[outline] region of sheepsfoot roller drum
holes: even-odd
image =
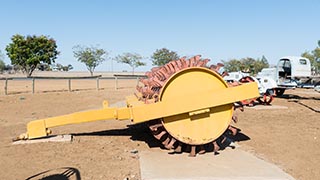
[[[273,89],[269,89],[265,92],[262,92],[260,96],[256,98],[248,99],[241,101],[242,105],[253,106],[258,103],[259,104],[266,105],[270,105],[274,98],[274,94]],[[241,83],[256,82],[258,81],[257,79],[250,76],[245,76],[238,81]]]
[[[178,60],[172,61],[161,67],[155,68],[146,73],[147,79],[141,79],[140,86],[137,87],[138,93],[127,98],[127,107],[119,108],[110,108],[105,101],[103,109],[84,112],[80,112],[68,115],[33,121],[28,124],[27,133],[21,135],[19,139],[29,139],[36,138],[48,135],[50,131],[48,128],[62,125],[102,120],[115,119],[122,120],[131,119],[134,124],[146,122],[155,138],[161,141],[164,147],[168,149],[172,149],[174,153],[189,152],[190,156],[194,156],[198,153],[205,153],[209,146],[216,152],[226,140],[225,134],[236,135],[237,129],[229,125],[232,120],[237,120],[233,113],[237,103],[241,104],[241,100],[259,97],[257,83],[254,82],[234,85],[226,83],[222,77],[227,73],[219,73],[223,64],[214,65],[207,67],[208,58],[203,60],[198,55],[189,59],[182,58]]]

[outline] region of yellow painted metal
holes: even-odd
[[[31,139],[48,135],[48,128],[70,124],[82,123],[102,120],[115,119],[121,120],[130,119],[135,123],[139,123],[159,118],[163,118],[163,124],[170,134],[181,141],[190,144],[203,144],[211,141],[220,136],[229,124],[232,114],[234,102],[252,98],[259,96],[258,87],[256,83],[247,83],[240,86],[232,87],[228,87],[221,77],[213,71],[204,68],[194,67],[179,72],[171,77],[167,82],[161,92],[159,102],[151,104],[145,104],[138,100],[136,96],[131,96],[127,97],[127,107],[117,108],[112,108],[108,107],[108,102],[104,100],[103,109],[75,113],[51,118],[36,120],[29,123],[27,127],[27,138]]]
[[[140,105],[142,105],[145,103],[143,102],[138,100],[137,96],[133,95],[131,96],[127,96],[126,98],[126,102],[128,107],[132,107]]]
[[[177,106],[192,106],[196,103],[201,103],[208,102],[209,108],[202,110],[198,110],[199,114],[195,113],[190,114],[189,112],[163,118],[163,124],[166,130],[174,137],[180,141],[188,144],[192,144],[196,145],[209,143],[221,136],[228,127],[232,118],[233,108],[233,102],[227,102],[225,96],[219,94],[228,88],[228,86],[218,73],[202,68],[192,68],[181,72],[172,77],[166,84],[161,93],[160,98],[162,102],[175,102]],[[215,102],[220,100],[223,104],[218,104],[214,106],[210,105],[210,102]],[[226,96],[235,96],[242,92],[227,93]],[[176,98],[178,93],[183,95],[178,101]],[[202,108],[206,107],[203,103]]]
[[[204,109],[195,111],[189,112],[189,116],[193,116],[206,113],[210,112],[210,109],[208,108]]]
[[[187,113],[207,108],[231,104],[235,102],[256,97],[259,97],[259,95],[257,83],[254,82],[250,83],[246,83],[240,86],[232,87],[221,89],[211,90],[205,89],[199,90],[199,93],[186,92],[182,91],[174,97],[172,97],[171,101],[160,101],[156,103],[150,104],[143,104],[135,106],[131,108],[133,121],[135,123],[139,123],[154,119],[157,119],[163,117],[167,117],[185,113]]]
[[[114,108],[106,107],[106,105],[108,105],[107,101],[104,102],[104,109],[86,111],[82,112],[79,112],[67,115],[60,116],[43,119],[32,121],[28,123],[27,128],[27,138],[31,139],[40,137],[47,136],[47,128],[72,124],[82,123],[102,120],[113,119],[117,119],[122,120],[127,119],[131,119],[131,114],[130,109],[126,108]]]

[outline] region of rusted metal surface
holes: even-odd
[[[275,93],[269,93],[267,90],[261,97],[250,99],[245,100],[241,101],[243,105],[252,106],[257,105],[255,104],[270,105],[274,98]],[[245,76],[239,80],[240,83],[244,83],[255,82],[255,81],[252,77],[248,76]],[[236,85],[236,83],[233,84]]]
[[[209,61],[209,59],[201,59],[201,55],[197,55],[188,59],[186,59],[186,57],[179,58],[181,59],[171,61],[163,66],[159,67],[152,68],[150,72],[146,72],[147,79],[140,79],[140,82],[144,85],[142,86],[137,86],[137,91],[141,93],[141,100],[147,103],[153,102],[157,102],[160,91],[163,86],[170,77],[177,72],[178,72],[189,67],[206,67],[206,65]],[[217,66],[216,70],[218,71],[221,66]]]

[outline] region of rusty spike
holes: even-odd
[[[144,79],[140,78],[139,81],[140,82],[146,86],[150,85],[150,80],[148,79]]]
[[[166,146],[164,146],[168,149],[173,149],[174,145],[174,144],[176,141],[176,139],[172,137],[170,143]]]
[[[236,123],[238,122],[238,117],[235,115],[233,115],[232,118],[233,122]]]
[[[224,71],[221,75],[223,77],[230,75],[227,73],[229,72]]]
[[[167,77],[166,72],[164,68],[161,68],[157,71],[153,73],[161,80],[163,80],[167,79]]]
[[[193,67],[195,63],[196,59],[195,61],[195,57],[191,57],[189,60],[189,66],[187,67]]]
[[[232,87],[240,85],[240,83],[236,81],[232,82],[227,83],[229,87]]]
[[[163,87],[163,86],[165,82],[160,80],[157,78],[153,78],[153,82],[156,84],[153,86],[162,87]]]
[[[190,59],[189,59],[185,61],[186,63],[186,67],[190,67]]]
[[[143,87],[139,89],[140,91],[139,92],[145,95],[153,95],[154,93],[154,91],[152,91],[151,87],[146,86],[144,87]]]
[[[198,67],[200,67],[198,65],[201,61],[201,55],[197,55],[195,56],[194,57],[194,61],[193,66]]]
[[[148,70],[145,74],[148,78],[153,77],[153,73],[149,71]]]
[[[199,147],[199,151],[198,154],[205,154],[206,151],[204,145],[200,145]]]
[[[170,77],[171,75],[171,70],[169,64],[165,64],[163,67],[165,68],[166,72]]]
[[[172,61],[172,63],[171,63],[174,69],[174,73],[178,72],[179,70],[180,72],[180,68],[176,62],[177,61]]]
[[[162,143],[166,149],[171,149],[166,147],[168,146],[168,145],[170,141],[170,137],[168,136]]]
[[[222,63],[217,63],[217,65],[215,71],[218,72],[219,72],[220,68],[224,66]]]
[[[194,56],[195,61],[200,61],[201,59],[201,55],[198,55]]]
[[[159,127],[163,127],[164,126],[160,123],[161,124],[157,124],[151,125],[150,124],[149,129],[154,132],[158,130]]]
[[[179,70],[183,69],[183,66],[181,61],[179,60],[181,59],[175,61],[175,62],[177,65]]]
[[[214,71],[216,71],[217,66],[216,65],[212,65],[208,68]]]
[[[189,157],[195,157],[196,155],[196,146],[195,145],[191,145],[191,149],[189,155]]]
[[[238,133],[238,129],[230,125],[229,124],[228,130],[230,130],[231,131],[233,136],[234,136]]]
[[[151,70],[151,72],[153,72],[157,71],[162,67],[153,67]]]
[[[173,64],[171,63],[173,62],[171,62],[166,65],[169,67],[170,71],[169,70],[170,74],[171,75],[175,73],[175,69]]]
[[[188,66],[186,61],[186,57],[183,57],[178,60],[180,61],[182,65],[182,69],[189,67]]]
[[[196,66],[199,67],[205,67],[206,65],[209,61],[209,59],[206,59],[198,61]]]
[[[215,153],[219,151],[220,150],[220,146],[218,145],[216,141],[211,142],[213,143],[213,150]]]
[[[160,140],[162,136],[166,134],[168,132],[164,131],[162,131],[158,134],[153,136],[157,139]]]
[[[176,148],[175,150],[174,148],[174,152],[177,153],[182,153],[182,144],[183,143],[179,142],[177,147]]]
[[[170,76],[167,72],[165,68],[161,68],[159,71],[159,73],[163,74],[164,78],[164,80],[168,79]]]
[[[221,63],[217,63],[217,66],[222,67],[225,65]]]

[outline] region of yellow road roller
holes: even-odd
[[[200,55],[189,58],[184,57],[170,62],[163,66],[154,68],[149,72],[146,73],[146,78],[141,78],[135,94],[126,98],[127,106],[119,108],[109,107],[107,101],[103,101],[103,108],[98,110],[93,110],[44,119],[37,120],[29,122],[27,126],[27,132],[19,136],[19,139],[32,139],[47,136],[51,134],[50,128],[64,125],[96,121],[113,119],[122,120],[126,120],[130,119],[134,124],[143,123],[147,124],[155,138],[161,141],[164,147],[168,149],[172,149],[174,153],[189,152],[191,157],[206,152],[206,146],[210,144],[215,152],[220,149],[221,144],[226,140],[226,132],[235,136],[238,130],[230,125],[231,121],[237,118],[232,114],[236,108],[241,106],[241,101],[247,99],[251,99],[259,96],[258,87],[256,82],[238,84],[229,84],[222,79],[227,73],[221,68],[223,64],[207,66],[209,59],[202,59]]]

